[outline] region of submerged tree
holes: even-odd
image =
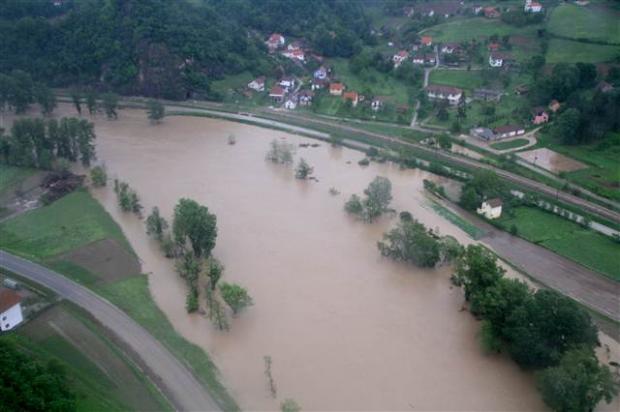
[[[345,204],[345,210],[349,213],[357,215],[361,217],[366,221],[371,222],[385,212],[389,210],[388,207],[392,199],[391,190],[391,182],[386,177],[377,176],[364,191],[365,197],[363,200],[358,196],[354,194]]]
[[[165,232],[168,227],[168,224],[165,218],[161,216],[158,207],[153,207],[151,214],[146,218],[147,235],[151,236],[160,241],[162,241]]]
[[[99,187],[106,186],[107,182],[107,173],[104,167],[102,166],[96,166],[91,169],[90,173],[91,179],[92,182],[95,187]]]
[[[82,114],[82,95],[79,89],[75,88],[70,89],[70,94],[72,102],[79,116]]]
[[[211,289],[211,290],[215,290],[218,282],[221,277],[224,270],[224,266],[214,257],[209,257],[207,265],[207,276],[209,280],[208,285]]]
[[[232,310],[235,315],[244,308],[253,304],[253,301],[246,289],[236,284],[223,282],[219,287],[221,294],[223,299]]]
[[[197,257],[203,256],[208,257],[215,245],[215,241],[217,236],[216,216],[210,213],[208,208],[199,204],[192,199],[180,199],[174,210],[173,229],[175,240],[179,246],[184,247],[188,243]]]
[[[34,91],[36,102],[40,105],[42,113],[45,115],[50,115],[56,107],[57,104],[55,95],[50,88],[43,84],[37,84]]]
[[[159,123],[165,115],[165,108],[163,104],[157,100],[152,99],[147,102],[147,106],[148,118],[154,123]]]
[[[440,250],[440,242],[434,237],[429,234],[425,226],[421,223],[415,220],[401,220],[398,226],[383,235],[383,240],[377,243],[382,255],[389,257],[393,259],[413,263],[418,266],[423,267],[433,267],[439,262],[441,257]]]
[[[266,155],[266,159],[271,161],[275,163],[285,164],[289,164],[293,162],[293,154],[294,150],[293,145],[283,141],[278,141],[277,139],[273,139],[270,144],[270,148]]]
[[[312,167],[308,164],[304,158],[301,158],[295,170],[295,177],[299,179],[305,179],[309,177],[313,172],[313,167]]]
[[[117,94],[110,92],[102,94],[102,102],[105,113],[108,119],[117,119],[118,117],[117,111],[119,98]]]
[[[97,110],[97,96],[96,92],[92,89],[88,89],[86,93],[86,104],[90,115],[96,114]]]

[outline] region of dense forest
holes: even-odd
[[[266,53],[264,41],[270,32],[281,32],[302,38],[320,54],[331,56],[350,56],[358,50],[369,25],[359,4],[329,0],[306,1],[298,0],[283,2],[272,0],[66,0],[59,6],[54,6],[50,0],[0,0],[0,28],[4,38],[0,45],[0,73],[8,73],[16,69],[30,73],[35,81],[46,81],[49,86],[94,85],[103,90],[114,90],[120,93],[179,99],[195,96],[212,97],[209,86],[211,80],[248,70],[256,74],[270,74],[276,66]]]

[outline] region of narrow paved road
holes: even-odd
[[[424,69],[424,73],[423,88],[426,88],[428,85],[431,71],[439,67],[439,55],[438,48],[437,44],[434,48],[435,58],[435,64],[433,67]],[[410,125],[411,128],[415,128],[416,126],[418,115],[418,111],[420,106],[420,102],[418,98],[414,109],[414,113]]]
[[[450,204],[448,206],[464,216],[486,232],[486,235],[478,240],[488,245],[502,258],[513,264],[539,282],[568,296],[596,311],[603,314],[617,322],[620,322],[620,282],[615,281],[586,268],[545,248],[509,234],[496,228],[474,215]]]
[[[186,411],[220,411],[219,407],[206,390],[197,380],[188,368],[184,365],[147,331],[114,305],[82,286],[53,271],[34,263],[12,255],[4,251],[0,251],[0,267],[8,270],[42,285],[81,307],[87,311],[104,326],[114,333],[138,355],[146,366],[156,378],[155,382],[170,399],[176,409]]]

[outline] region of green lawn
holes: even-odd
[[[454,70],[433,70],[430,75],[429,84],[437,84],[458,87],[467,90],[472,90],[483,86],[483,81],[480,71]]]
[[[15,218],[0,224],[0,248],[37,260],[42,260],[104,238],[112,238],[131,249],[120,228],[109,216],[98,202],[94,200],[86,190],[78,190],[47,206],[27,212]]]
[[[0,194],[2,194],[5,190],[9,189],[17,183],[28,177],[32,175],[36,170],[32,169],[16,167],[0,164]]]
[[[525,145],[529,143],[530,142],[526,139],[516,139],[511,141],[494,143],[490,145],[493,148],[497,150],[505,150],[517,148]]]
[[[526,207],[519,207],[514,210],[514,218],[505,213],[499,221],[505,228],[510,228],[513,224],[517,226],[519,235],[527,240],[545,247],[557,253],[614,279],[620,280],[620,244],[605,236],[560,217],[536,208]]]
[[[495,34],[500,36],[516,34],[523,35],[533,34],[541,25],[532,25],[520,28],[506,24],[498,19],[488,19],[481,17],[474,17],[455,20],[434,26],[423,32],[426,35],[432,35],[434,42],[458,42],[470,40],[475,38],[480,40],[480,37],[488,37]]]
[[[574,63],[578,62],[593,63],[608,62],[620,56],[620,46],[599,45],[554,38],[550,40],[548,50],[546,56],[546,62],[551,64],[560,63]]]
[[[572,4],[561,4],[552,10],[550,19],[547,26],[550,33],[566,37],[578,39],[586,39],[616,43],[620,43],[620,13],[614,10],[605,8],[603,5],[591,5],[586,7],[582,7]]]

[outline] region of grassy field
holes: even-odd
[[[480,71],[452,70],[433,70],[430,75],[429,84],[437,84],[458,87],[467,90],[471,90],[482,87],[483,81]]]
[[[432,35],[435,42],[459,42],[482,37],[488,37],[495,34],[500,36],[516,34],[523,35],[534,34],[541,25],[532,25],[520,28],[506,24],[497,19],[488,19],[480,17],[455,20],[434,26],[429,29],[424,31],[424,35]]]
[[[505,228],[509,228],[514,224],[518,229],[518,235],[532,242],[545,247],[557,253],[616,280],[620,280],[620,244],[605,236],[560,217],[536,208],[526,207],[519,207],[514,210],[514,218],[504,214],[499,221]]]
[[[511,149],[518,148],[525,145],[529,143],[530,142],[526,139],[517,139],[509,141],[494,143],[490,145],[493,148],[497,150],[506,150]]]
[[[612,43],[620,43],[620,24],[619,26],[620,13],[614,10],[608,9],[603,5],[591,5],[586,7],[582,7],[571,4],[561,4],[553,9],[547,28],[551,33],[566,37],[578,39],[587,39]]]
[[[36,171],[32,169],[15,167],[2,164],[0,164],[0,194],[14,186],[15,184],[33,174]]]
[[[484,231],[455,213],[440,204],[436,202],[432,202],[431,206],[438,214],[458,227],[469,235],[472,239],[476,240],[483,236],[486,233]]]
[[[539,134],[539,144],[535,147],[546,147],[587,164],[588,168],[564,174],[565,178],[598,194],[615,200],[620,201],[620,164],[618,160],[620,157],[620,133],[617,133],[600,143],[589,145],[567,146],[556,141],[547,134]]]
[[[547,63],[572,63],[576,62],[593,63],[607,62],[612,60],[620,55],[620,46],[600,45],[554,38],[549,41],[549,47],[546,56]]]
[[[47,206],[28,212],[6,222],[0,224],[0,248],[39,261],[101,239],[112,238],[131,249],[119,227],[113,222],[100,204],[94,200],[86,190],[79,190]]]
[[[157,307],[153,301],[149,291],[146,276],[142,275],[127,277],[118,281],[100,284],[96,282],[97,276],[84,268],[66,261],[57,261],[53,259],[60,254],[84,247],[100,239],[112,239],[131,250],[119,227],[96,200],[85,190],[80,190],[64,197],[50,205],[31,211],[0,224],[0,248],[42,263],[93,289],[127,312],[130,316],[147,329],[195,372],[196,376],[209,388],[211,394],[218,399],[225,410],[238,410],[237,406],[226,390],[218,381],[216,368],[202,349],[188,342],[176,333],[165,316]],[[108,408],[96,408],[96,410],[108,410]]]
[[[152,384],[123,354],[122,350],[110,342],[100,328],[88,319],[77,309],[68,304],[59,304],[41,313],[34,319],[7,336],[1,338],[13,341],[22,351],[42,362],[54,359],[62,364],[67,373],[70,386],[77,397],[77,410],[86,412],[95,411],[158,410],[168,411],[173,409]]]

